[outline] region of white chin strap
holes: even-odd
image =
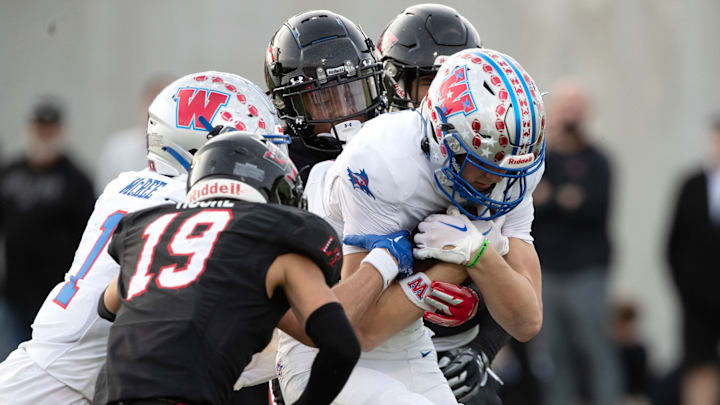
[[[347,145],[355,135],[362,127],[362,123],[358,120],[349,120],[340,123],[334,124],[335,129],[337,132],[337,136],[340,141],[344,141]],[[334,135],[330,133],[320,133],[315,136],[322,137],[334,137]]]

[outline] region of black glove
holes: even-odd
[[[495,391],[497,384],[488,384],[489,376],[489,364],[486,356],[470,347],[463,347],[438,354],[439,365],[454,395],[459,402],[465,405],[475,404],[494,405],[499,405],[501,402]]]

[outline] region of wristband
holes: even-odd
[[[487,238],[486,238],[481,245],[478,251],[475,256],[470,262],[465,265],[467,268],[472,267],[476,264],[487,248],[489,244],[489,242]]]
[[[411,302],[424,311],[434,312],[435,308],[425,302],[425,297],[430,294],[432,281],[426,274],[420,272],[399,281],[398,282],[401,288]]]
[[[373,248],[370,252],[361,262],[361,264],[366,262],[372,265],[380,274],[383,279],[383,290],[394,280],[398,273],[398,266],[392,255],[382,248]]]

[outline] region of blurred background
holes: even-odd
[[[609,234],[612,246],[609,292],[610,303],[627,302],[634,308],[637,339],[646,347],[651,374],[660,377],[674,370],[682,354],[680,304],[666,259],[668,234],[682,180],[708,160],[708,135],[712,126],[711,116],[720,110],[720,54],[718,50],[720,3],[716,0],[593,0],[497,1],[483,0],[471,2],[439,1],[456,9],[477,28],[486,47],[500,50],[516,58],[533,77],[542,91],[550,91],[560,79],[571,76],[585,88],[588,101],[587,131],[593,144],[606,155],[612,167]],[[218,70],[240,74],[264,88],[263,63],[268,41],[283,21],[298,12],[321,8],[336,11],[362,26],[367,35],[375,41],[390,19],[415,1],[389,1],[337,2],[302,0],[238,1],[21,1],[0,1],[0,151],[3,165],[31,149],[32,137],[27,136],[31,122],[37,122],[37,104],[50,96],[61,107],[66,149],[76,166],[93,183],[97,194],[102,188],[102,173],[111,163],[107,156],[128,154],[117,133],[144,125],[144,89],[195,71]],[[64,270],[54,277],[59,281]],[[552,93],[545,100],[552,103]]]

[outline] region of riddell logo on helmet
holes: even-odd
[[[508,158],[506,165],[511,165],[515,166],[520,165],[524,165],[532,162],[533,160],[533,155],[523,155],[525,156],[516,157],[512,156]]]
[[[247,192],[243,186],[239,182],[222,179],[217,180],[212,180],[205,183],[202,187],[197,189],[193,188],[187,195],[187,202],[194,202],[206,197],[211,196],[230,197],[235,196],[239,197]]]

